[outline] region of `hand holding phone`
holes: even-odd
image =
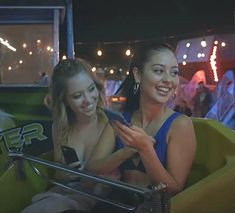
[[[106,115],[110,121],[118,121],[123,124],[129,127],[130,126],[132,125],[126,120],[122,114],[111,110],[106,108],[104,108],[104,111]]]
[[[73,148],[66,146],[62,145],[61,147],[63,155],[64,155],[64,157],[66,164],[72,166],[70,167],[79,168],[81,167],[81,165],[76,152]]]

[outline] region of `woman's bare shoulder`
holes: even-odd
[[[186,116],[186,115],[183,114],[177,117],[179,118],[176,119],[176,123],[181,126],[185,126],[186,124],[186,126],[190,124],[192,124],[192,120],[191,117]]]
[[[188,131],[190,132],[194,132],[194,128],[193,123],[191,117],[189,117],[185,115],[181,114],[183,115],[178,116],[173,122],[169,132],[171,135],[185,133]]]
[[[180,115],[176,117],[172,123],[171,128],[172,129],[176,129],[187,128],[189,126],[191,128],[193,124],[192,125],[192,121],[191,117],[189,117],[183,114],[180,114]],[[168,116],[170,116],[176,112],[171,109],[169,107],[167,110]]]

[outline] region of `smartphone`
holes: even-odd
[[[106,108],[104,108],[104,111],[106,115],[110,121],[118,121],[123,124],[129,127],[131,124],[126,120],[122,114],[111,110]]]
[[[62,145],[61,147],[63,155],[64,155],[64,158],[67,165],[69,165],[73,163],[73,164],[77,166],[74,167],[80,167],[81,165],[78,158],[76,151],[72,148],[67,146]]]

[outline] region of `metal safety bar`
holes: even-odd
[[[68,186],[67,184],[61,183],[52,179],[45,175],[41,172],[29,162],[30,165],[37,175],[41,176],[49,182],[55,185],[62,187],[66,189],[68,189],[72,191],[88,197],[93,198],[100,201],[117,206],[124,209],[129,210],[133,210],[137,207],[125,204],[111,200],[107,198],[103,198],[94,194],[82,191],[83,190],[79,190],[73,187]]]
[[[95,181],[96,183],[100,183],[119,188],[120,189],[127,190],[132,193],[138,194],[144,197],[144,199],[150,199],[152,198],[152,194],[165,189],[167,187],[163,184],[159,185],[158,187],[153,189],[141,188],[126,183],[120,182],[122,181],[111,180],[107,178],[94,175],[95,174],[90,174],[87,172],[67,167],[67,166],[61,164],[46,160],[40,158],[25,154],[16,152],[9,152],[8,155],[11,158],[15,160],[18,159],[24,159],[24,160],[44,165],[50,168],[55,169],[76,175],[79,177],[84,178]],[[52,179],[41,173],[38,169],[34,167],[30,164],[37,175],[43,176],[45,178],[50,182],[56,185],[73,191],[84,195],[98,200],[107,203],[117,206],[124,209],[131,210],[133,210],[137,207],[125,204],[106,198],[102,198],[101,196],[93,194],[88,192],[84,192],[77,189],[71,187],[63,183],[58,182]]]
[[[87,172],[67,167],[67,166],[61,164],[46,160],[36,157],[29,155],[28,155],[21,153],[17,153],[11,152],[7,155],[10,157],[12,157],[21,158],[27,160],[44,165],[51,168],[56,169],[73,174],[77,175],[80,177],[89,179],[94,181],[112,186],[118,187],[118,188],[130,191],[134,193],[139,193],[137,194],[143,195],[148,191],[150,190],[142,188],[141,188],[124,183],[120,181],[111,180],[107,178],[94,175],[95,174],[90,174]]]

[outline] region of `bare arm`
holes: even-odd
[[[92,156],[89,160],[87,164],[86,169],[99,174],[110,174],[118,168],[122,162],[129,158],[137,152],[134,149],[129,147],[125,147],[119,150],[114,152],[115,148],[115,136],[114,131],[110,123],[107,123],[103,132],[92,154]]]
[[[156,155],[154,150],[152,148],[148,147],[141,149],[139,152],[149,176],[153,183],[157,183],[162,182],[168,184],[168,191],[173,194],[174,194],[182,190],[185,184],[187,178],[190,171],[193,160],[195,155],[196,147],[196,140],[192,122],[189,118],[181,117],[173,124],[169,133],[168,147],[167,152],[167,170],[163,167]]]
[[[151,140],[147,134],[140,128],[134,126],[129,131],[126,127],[117,122],[117,130],[127,145],[131,146],[137,149],[142,160],[151,182],[154,184],[161,182],[168,184],[168,190],[172,195],[182,190],[188,175],[190,171],[193,160],[195,155],[196,147],[196,140],[194,130],[191,119],[185,116],[181,116],[175,120],[170,129],[168,136],[167,163],[167,169],[164,168],[159,159],[153,147]]]

